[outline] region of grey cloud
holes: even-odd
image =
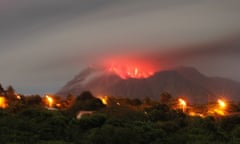
[[[0,26],[0,63],[1,71],[0,80],[5,84],[12,84],[17,87],[20,91],[26,91],[26,87],[33,91],[40,92],[38,87],[46,87],[42,89],[56,91],[56,87],[70,79],[70,77],[78,73],[85,66],[106,56],[118,54],[145,53],[153,51],[157,51],[160,53],[165,53],[169,51],[179,51],[175,56],[181,59],[202,53],[201,57],[206,53],[214,53],[222,48],[216,48],[216,50],[204,49],[196,49],[192,47],[185,51],[185,47],[181,47],[181,45],[199,43],[206,41],[212,41],[226,35],[231,35],[240,31],[239,6],[240,2],[232,0],[227,1],[221,0],[206,1],[178,0],[169,1],[151,0],[125,0],[121,1],[107,0],[95,0],[91,1],[87,0],[80,1],[68,0],[11,0],[13,1],[2,0],[0,6],[4,1],[7,8],[0,7],[0,17],[1,21]],[[223,47],[222,54],[231,52],[230,50],[226,51]]]
[[[13,9],[6,9],[0,16],[1,20],[0,27],[1,33],[1,37],[6,37],[6,35],[14,36],[18,31],[22,32],[27,29],[35,29],[35,30],[39,28],[46,27],[51,24],[55,24],[63,21],[67,21],[75,17],[87,14],[95,11],[98,9],[103,8],[107,5],[113,3],[109,0],[101,1],[97,0],[89,1],[85,0],[77,1],[70,0],[66,1],[60,0],[45,0],[41,1],[37,0],[24,0],[9,4],[16,5],[20,4]]]

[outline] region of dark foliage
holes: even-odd
[[[170,109],[168,105],[164,104],[155,104],[146,108],[140,108],[142,102],[137,99],[129,101],[132,107],[117,105],[105,107],[100,100],[92,96],[90,93],[87,92],[76,98],[73,105],[67,110],[62,111],[60,110],[48,110],[43,107],[35,105],[41,103],[36,96],[30,97],[4,110],[0,109],[0,144],[29,144],[33,143],[40,144],[176,144],[207,144],[211,143],[216,144],[236,144],[240,142],[240,116],[234,116],[221,118],[207,117],[203,118],[199,117],[190,117],[182,112],[180,111]],[[80,110],[94,110],[95,112],[89,115],[83,115],[78,121],[75,117],[76,112]]]
[[[68,113],[71,115],[76,115],[79,111],[83,110],[86,111],[84,110],[90,111],[94,111],[102,108],[105,107],[105,106],[100,99],[94,97],[90,92],[86,91],[87,92],[83,92],[80,96],[76,97],[76,98],[71,107],[69,108]]]

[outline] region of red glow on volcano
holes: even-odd
[[[124,79],[129,78],[136,78],[138,79],[145,78],[149,77],[155,73],[153,72],[152,71],[141,68],[134,66],[118,66],[120,65],[116,66],[116,65],[114,66],[110,66],[108,69],[109,72],[112,72],[116,74],[122,78]]]
[[[143,62],[135,63],[137,62],[123,61],[119,62],[119,61],[117,62],[112,62],[109,64],[105,65],[107,69],[107,71],[118,75],[119,76],[124,79],[131,78],[140,79],[147,78],[153,75],[155,71],[150,65]]]

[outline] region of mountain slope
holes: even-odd
[[[193,68],[185,67],[182,67],[174,69],[157,72],[153,75],[145,79],[135,79],[133,78],[123,79],[113,73],[109,73],[105,71],[89,68],[85,70],[78,75],[72,80],[65,85],[57,94],[60,95],[65,96],[70,93],[75,95],[79,95],[83,91],[87,90],[91,91],[94,95],[98,96],[103,95],[123,97],[138,98],[143,98],[147,96],[157,100],[162,92],[169,92],[175,97],[183,96],[187,98],[190,102],[195,103],[204,103],[217,97],[223,96],[231,100],[236,100],[240,94],[240,83],[230,80],[222,78],[208,77],[202,74]]]

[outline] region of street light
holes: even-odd
[[[187,105],[186,101],[181,98],[179,98],[178,101],[179,101],[179,105],[180,105],[183,112],[185,112]]]
[[[46,98],[48,103],[49,108],[51,108],[53,104],[53,98],[47,95],[46,94]]]

